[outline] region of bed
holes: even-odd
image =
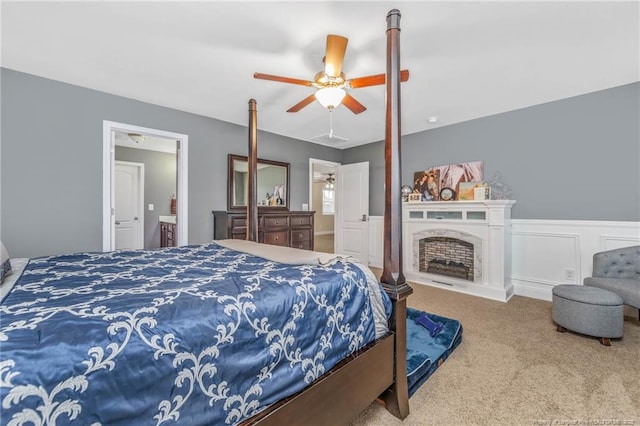
[[[257,244],[257,209],[254,192],[256,159],[256,101],[249,102],[249,186],[247,241],[222,241],[163,249],[70,254],[32,259],[14,275],[19,277],[0,305],[0,400],[2,404],[1,424],[222,424],[346,424],[376,398],[400,419],[409,413],[406,371],[406,299],[411,292],[402,275],[400,217],[399,11],[391,10],[387,16],[387,105],[385,147],[385,262],[379,284],[369,269],[342,257]]]

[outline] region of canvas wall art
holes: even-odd
[[[473,162],[459,163],[432,167],[424,171],[414,173],[414,192],[423,194],[423,201],[440,201],[440,191],[445,188],[449,188],[457,194],[460,182],[473,182],[482,181],[483,177],[483,161],[475,161]],[[430,187],[432,191],[428,190]]]

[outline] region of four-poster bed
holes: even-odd
[[[391,10],[387,16],[387,100],[385,146],[385,261],[380,285],[368,268],[335,256],[255,243],[258,232],[256,197],[257,129],[255,100],[250,101],[247,239],[159,249],[73,254],[30,259],[23,272],[18,273],[0,308],[3,320],[0,329],[0,400],[3,411],[2,422],[52,424],[76,421],[82,424],[323,424],[346,424],[377,398],[396,416],[404,419],[409,412],[406,370],[406,299],[412,291],[402,273],[400,219],[400,118],[399,11]]]
[[[245,424],[275,425],[300,423],[303,418],[305,424],[343,424],[354,418],[376,398],[396,417],[403,419],[409,414],[408,392],[406,370],[406,299],[412,292],[405,279],[402,269],[401,210],[401,170],[400,85],[401,81],[400,60],[400,12],[394,8],[387,15],[385,146],[384,265],[381,278],[382,286],[391,299],[393,308],[389,323],[390,334],[369,345],[342,362],[319,380],[298,394],[269,408],[254,418],[248,420]],[[256,185],[257,131],[257,114],[256,101],[252,98],[249,102],[249,137],[248,154],[250,169],[248,187],[251,201],[247,207],[247,240],[257,241],[258,229],[256,197],[251,195]]]

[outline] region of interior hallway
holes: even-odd
[[[329,253],[334,253],[334,234],[323,234],[319,235],[314,235],[314,251]]]

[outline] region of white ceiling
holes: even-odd
[[[339,34],[349,38],[343,70],[349,78],[385,72],[386,13],[395,7],[401,11],[401,66],[411,71],[410,79],[402,87],[402,133],[408,134],[576,95],[639,81],[639,2],[521,2],[509,1],[487,2],[325,2],[12,2],[2,1],[2,63],[4,67],[246,126],[249,98],[258,100],[258,129],[305,140],[329,133],[329,113],[316,102],[294,114],[285,111],[313,92],[309,87],[253,79],[254,71],[310,80],[321,69],[327,33]],[[354,89],[350,93],[369,109],[356,116],[341,105],[332,113],[334,134],[349,140],[342,143],[327,142],[342,148],[384,139],[384,86]],[[431,116],[438,116],[437,124],[427,122]]]

